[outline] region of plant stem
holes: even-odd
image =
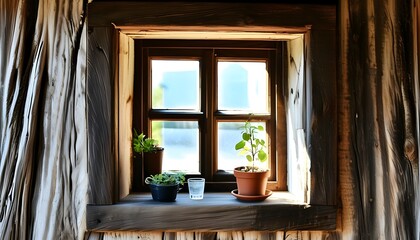
[[[251,137],[250,138],[251,147],[252,163],[252,172],[256,171],[255,170],[255,156],[256,152],[254,152],[254,148],[253,143],[254,138],[251,127],[250,129],[250,132],[249,133]]]

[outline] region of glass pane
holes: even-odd
[[[266,62],[236,62],[218,61],[218,110],[236,110],[257,113],[268,113],[268,75],[266,69]]]
[[[182,171],[188,174],[199,174],[199,130],[197,121],[152,121],[152,137],[159,141],[159,145],[164,148],[162,168],[163,171],[171,171],[175,170]]]
[[[151,60],[152,78],[152,109],[178,109],[199,110],[199,61],[175,60]]]
[[[235,145],[242,139],[241,136],[242,136],[240,127],[244,125],[244,122],[219,122],[218,125],[218,170],[222,170],[232,172],[234,168],[239,166],[250,165],[250,163],[246,160],[245,156],[239,154],[239,151],[235,150]],[[265,131],[263,132],[258,132],[257,137],[264,139],[267,143],[267,135]],[[268,168],[268,160],[261,164],[259,162],[257,166],[264,168]],[[266,128],[265,122],[256,122],[251,125],[261,125]]]

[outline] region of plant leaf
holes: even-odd
[[[242,140],[238,142],[235,146],[235,150],[238,150],[244,148],[245,144],[245,141]]]
[[[258,152],[258,157],[262,163],[263,162],[267,159],[267,153],[266,155],[265,151],[261,150]]]

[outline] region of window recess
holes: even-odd
[[[163,164],[163,171],[183,171],[190,177],[206,177],[206,191],[232,191],[236,185],[233,170],[235,166],[247,165],[246,159],[234,150],[234,146],[240,138],[240,126],[253,114],[251,120],[265,126],[266,132],[262,133],[268,144],[269,159],[263,167],[268,167],[271,171],[269,186],[270,190],[286,190],[282,176],[286,176],[286,145],[279,150],[275,149],[277,138],[286,141],[286,136],[284,98],[281,94],[283,85],[283,62],[285,42],[271,41],[249,41],[233,40],[227,41],[183,40],[158,40],[135,40],[134,109],[133,126],[158,140],[165,149]],[[148,186],[137,180],[133,185],[133,191],[148,191]],[[141,175],[141,168],[133,168],[133,175]]]
[[[336,6],[272,4],[268,3],[212,3],[96,2],[89,3],[88,54],[87,100],[89,143],[89,204],[87,208],[87,225],[89,230],[107,231],[116,230],[153,230],[153,221],[139,221],[138,216],[147,212],[149,220],[167,213],[178,218],[175,225],[168,224],[166,230],[262,230],[329,230],[335,228],[337,208],[337,94],[336,53]],[[202,59],[209,52],[221,50],[218,56],[223,60],[229,60],[240,51],[225,48],[225,41],[236,40],[241,43],[260,42],[252,51],[270,51],[272,42],[284,42],[277,52],[285,55],[276,55],[275,62],[284,59],[282,72],[273,71],[277,79],[286,79],[279,85],[270,85],[269,106],[274,103],[277,122],[282,119],[286,138],[280,137],[279,130],[267,116],[258,115],[260,121],[265,121],[275,134],[275,152],[287,145],[285,170],[288,176],[276,174],[275,179],[284,184],[277,187],[286,191],[276,191],[274,197],[258,204],[242,203],[233,198],[228,191],[233,188],[225,184],[230,180],[218,179],[213,164],[205,163],[204,174],[214,180],[214,184],[228,187],[217,192],[206,193],[208,200],[192,203],[182,201],[184,192],[179,196],[180,201],[172,205],[154,205],[147,201],[148,194],[133,194],[133,185],[142,180],[132,173],[133,165],[131,149],[131,137],[133,121],[137,114],[147,113],[149,118],[159,121],[172,121],[174,117],[186,122],[197,121],[197,132],[214,130],[215,126],[202,128],[202,118],[212,115],[220,123],[240,121],[245,114],[239,113],[232,114],[231,109],[215,109],[216,103],[211,106],[202,107],[203,102],[200,95],[199,110],[188,107],[184,109],[155,109],[148,111],[136,105],[134,92],[136,81],[135,77],[136,42],[141,39],[145,40],[156,39],[152,44],[164,43],[171,39],[178,39],[176,48],[182,48],[184,40],[189,40],[190,49],[179,51],[178,56],[187,51],[193,52],[202,47],[199,40],[204,39],[213,43],[214,50],[204,50],[192,60]],[[191,222],[206,216],[206,221],[200,221],[199,229],[192,229],[192,224],[181,217],[188,213],[192,214]],[[200,70],[200,78],[213,73],[215,68]],[[242,221],[231,219],[233,212],[246,217]],[[212,88],[207,85],[199,85],[207,91]],[[230,225],[221,224],[223,219],[229,220]],[[285,112],[285,119],[278,116],[280,112]],[[273,99],[272,93],[276,93],[278,97]],[[176,51],[168,45],[167,50]],[[249,14],[249,8],[252,12],[260,14]],[[163,50],[161,56],[167,54]]]

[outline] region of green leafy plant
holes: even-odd
[[[241,170],[246,171],[253,171],[251,172],[257,171],[258,168],[254,165],[256,161],[264,162],[267,160],[266,143],[264,139],[258,138],[256,136],[259,131],[264,131],[264,127],[261,125],[256,126],[252,125],[250,121],[246,121],[244,125],[239,128],[242,129],[241,135],[242,139],[235,145],[235,150],[240,151],[240,154],[245,155],[247,160],[252,164],[252,166],[248,166]]]
[[[162,173],[154,175],[150,175],[152,176],[146,178],[145,181],[148,184],[167,185],[172,185],[176,184],[183,185],[185,182],[185,174],[181,172],[177,172],[179,173]]]
[[[153,152],[158,150],[159,149],[158,145],[158,141],[152,138],[148,138],[142,133],[140,134],[139,135],[135,129],[134,130],[132,144],[133,142],[133,150],[138,153],[149,152]]]

